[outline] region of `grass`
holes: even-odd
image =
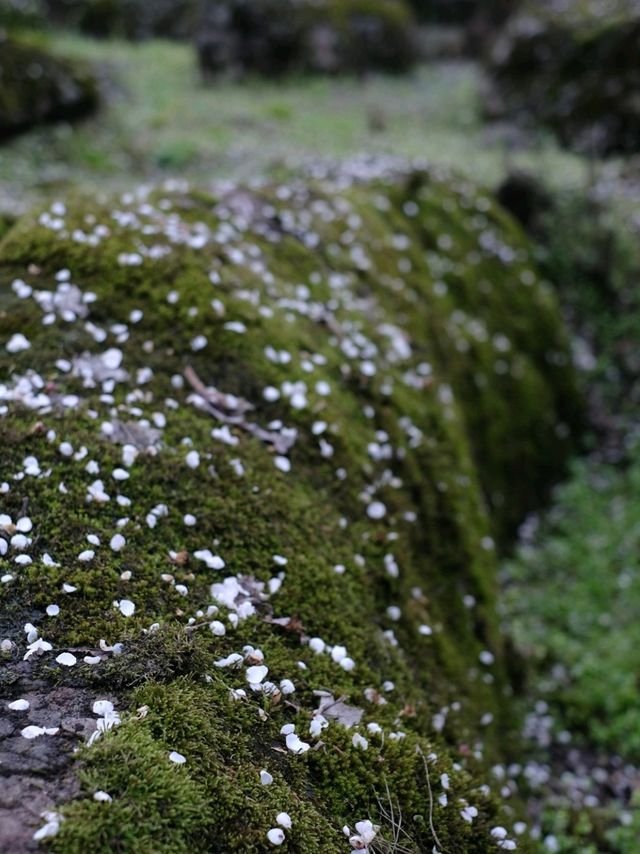
[[[592,455],[576,462],[571,476],[555,495],[550,511],[526,527],[520,547],[503,569],[502,620],[527,668],[528,682],[525,692],[530,706],[543,699],[553,720],[553,743],[541,761],[553,763],[566,782],[558,786],[554,780],[542,794],[542,824],[561,854],[597,854],[601,851],[635,853],[640,829],[637,772],[624,763],[640,763],[637,655],[640,633],[640,451],[638,436],[637,336],[639,311],[636,284],[640,261],[636,232],[622,218],[622,206],[566,193],[556,200],[541,229],[545,270],[555,282],[574,329],[592,352],[582,377],[593,421]],[[598,799],[586,806],[570,798],[576,780]],[[598,788],[598,774],[604,766],[615,769],[605,792]],[[627,775],[630,798],[615,775]],[[571,733],[571,751],[562,746],[564,733]]]
[[[554,745],[544,760],[561,750],[562,732],[570,732],[572,749],[580,758],[578,763],[569,756],[566,769],[557,758],[555,767],[567,778],[564,786],[555,784],[541,792],[543,829],[554,838],[560,854],[597,854],[602,851],[635,854],[640,830],[640,809],[635,772],[623,763],[640,761],[640,711],[638,707],[637,649],[640,643],[640,453],[636,452],[632,463],[623,470],[585,460],[576,463],[571,479],[558,491],[554,504],[531,540],[522,544],[513,560],[503,570],[502,614],[523,659],[527,661],[531,695],[546,702],[554,723]],[[592,803],[571,801],[572,784],[596,795]],[[604,795],[599,787],[601,768],[614,768]],[[630,791],[624,792],[621,782],[626,774]]]
[[[62,54],[91,61],[102,76],[105,104],[97,116],[73,127],[60,125],[35,130],[0,148],[0,208],[25,207],[31,201],[71,186],[96,185],[118,188],[177,174],[201,184],[215,178],[249,178],[318,157],[343,158],[362,152],[424,158],[461,169],[484,183],[495,183],[510,165],[530,166],[564,184],[581,184],[585,171],[584,163],[577,157],[561,152],[548,136],[524,139],[528,148],[515,151],[505,135],[487,133],[480,116],[478,68],[470,64],[441,64],[425,67],[408,76],[372,76],[364,80],[304,78],[273,82],[254,80],[244,83],[225,80],[210,86],[201,84],[193,51],[188,45],[160,42],[133,44],[116,41],[100,42],[78,36],[57,35],[51,45]]]
[[[572,477],[559,492],[534,537],[528,537],[514,560],[506,566],[507,587],[503,604],[508,625],[522,652],[531,660],[542,693],[549,694],[558,711],[560,724],[571,728],[584,742],[640,762],[640,714],[637,707],[636,655],[640,607],[640,449],[638,438],[637,322],[640,311],[636,286],[640,260],[635,230],[620,219],[619,210],[595,200],[566,195],[556,201],[543,226],[544,262],[548,274],[556,283],[567,312],[592,353],[582,376],[593,417],[592,456],[576,463]]]
[[[637,650],[640,645],[640,452],[627,470],[618,471],[607,465],[594,465],[584,460],[576,465],[572,478],[558,493],[556,503],[532,542],[522,545],[515,560],[506,565],[508,581],[504,601],[511,632],[530,662],[544,674],[539,686],[557,709],[559,722],[570,727],[580,740],[639,762],[640,758],[640,711],[637,704]]]

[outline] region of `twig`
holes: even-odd
[[[418,744],[417,751],[422,759],[425,771],[429,796],[429,814],[428,812],[429,825],[432,835],[436,844],[441,851],[445,850],[439,840],[433,822],[433,795],[430,782],[430,778],[427,760],[421,747]]]
[[[236,415],[231,413],[227,404],[228,396],[213,388],[207,388],[190,365],[184,369],[184,376],[196,392],[204,401],[208,410],[218,419],[227,423],[242,425],[245,412],[253,408],[249,402],[237,397]]]
[[[385,801],[376,791],[376,798],[381,818],[391,826],[393,836],[391,842],[381,839],[376,839],[371,845],[371,851],[380,854],[414,854],[416,847],[410,837],[402,827],[402,812],[398,797],[396,800],[397,816],[387,778],[383,775],[386,797]],[[407,840],[411,847],[401,842],[402,836]]]
[[[279,432],[267,430],[254,423],[244,421],[244,413],[249,409],[253,408],[246,400],[238,399],[240,410],[235,414],[225,411],[219,407],[225,405],[226,396],[217,390],[207,388],[190,365],[184,369],[184,376],[201,399],[207,412],[222,423],[233,425],[249,433],[264,442],[273,446],[277,453],[286,455],[296,442],[296,431],[292,429]]]

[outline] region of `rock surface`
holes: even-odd
[[[42,782],[43,834],[57,851],[267,851],[284,832],[287,851],[328,854],[398,839],[407,851],[495,852],[497,826],[512,832],[518,809],[490,768],[503,759],[512,731],[503,647],[494,606],[496,546],[560,475],[581,412],[567,346],[553,294],[537,275],[526,241],[511,218],[469,181],[423,168],[358,162],[279,185],[221,186],[209,194],[177,183],[108,201],[61,202],[13,227],[0,244],[0,425],[1,471],[0,560],[3,652],[0,756],[15,755],[16,727],[42,728],[35,738],[19,735],[25,767],[1,761],[28,802],[34,776]],[[6,704],[31,698],[29,709],[10,712]]]

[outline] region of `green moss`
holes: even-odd
[[[208,807],[205,792],[187,770],[169,763],[164,746],[153,738],[146,728],[122,727],[117,736],[108,735],[91,750],[81,772],[81,781],[88,791],[108,791],[114,800],[110,803],[82,800],[70,805],[59,841],[64,851],[79,853],[87,850],[88,843],[97,851],[186,852],[207,820]]]
[[[638,499],[640,469],[636,448],[628,469],[618,469],[594,460],[581,460],[555,497],[554,506],[504,568],[503,618],[509,621],[517,651],[529,663],[526,693],[544,706],[552,747],[545,752],[545,762],[571,762],[576,755],[581,763],[592,762],[594,771],[577,770],[585,791],[582,799],[573,800],[564,786],[534,785],[533,796],[540,804],[542,834],[555,836],[559,851],[569,854],[609,850],[625,854],[636,852],[638,835],[638,812],[631,787],[613,787],[603,795],[594,796],[599,783],[596,768],[609,766],[612,777],[620,768],[630,775],[639,755],[636,657],[640,595],[638,580],[638,541],[640,514]],[[562,758],[565,749],[570,759]]]
[[[509,562],[504,573],[509,580],[504,606],[512,621],[516,641],[534,663],[561,727],[565,726],[574,733],[577,741],[599,746],[636,762],[640,753],[637,711],[634,700],[637,690],[634,660],[638,591],[636,572],[639,505],[637,499],[640,472],[636,458],[628,470],[618,472],[606,466],[577,465],[573,478],[559,492],[555,509],[532,543],[522,548],[514,561]],[[548,672],[549,661],[556,667],[553,674]]]
[[[366,183],[296,182],[289,186],[236,190],[224,198],[168,189],[102,203],[82,199],[15,226],[3,241],[0,259],[0,342],[21,331],[31,349],[0,356],[1,383],[37,370],[51,393],[77,394],[84,403],[75,411],[30,411],[12,402],[0,422],[2,469],[10,486],[2,510],[17,519],[26,501],[35,529],[30,566],[6,566],[13,578],[0,589],[8,632],[22,638],[22,624],[33,621],[57,650],[95,650],[100,640],[123,643],[121,655],[63,670],[46,655],[35,664],[42,677],[115,695],[124,719],[118,730],[82,753],[83,788],[52,843],[58,850],[185,850],[261,851],[279,810],[292,814],[289,851],[329,852],[346,850],[341,828],[370,816],[390,843],[389,805],[401,812],[410,850],[429,850],[439,839],[444,850],[491,851],[490,827],[514,816],[485,786],[487,768],[501,757],[513,731],[495,611],[495,538],[504,541],[516,520],[540,501],[568,453],[580,410],[555,302],[534,272],[525,238],[483,192],[464,181],[427,172],[392,174]],[[247,417],[263,426],[277,419],[299,431],[288,474],[275,469],[271,449],[236,426],[234,447],[210,438],[217,421],[192,406],[174,379],[190,364],[206,384],[246,399],[256,407]],[[272,556],[287,557],[282,587],[233,630],[224,607],[217,617],[228,627],[222,638],[209,631],[210,585],[231,574],[267,583],[282,570]],[[65,267],[83,291],[95,293],[87,319],[109,333],[98,347],[83,322],[42,322],[42,310],[8,286],[18,276],[38,290],[55,288],[54,275]],[[316,748],[298,757],[287,752],[280,728],[293,722],[304,739],[320,689],[364,710],[359,732],[371,742],[366,752],[351,745],[353,733],[332,722]],[[150,423],[158,411],[167,417],[156,456],[143,453],[127,467],[128,479],[116,483],[110,473],[122,464],[122,449],[100,434],[103,420]],[[231,700],[230,691],[246,686],[244,674],[215,664],[247,644],[263,650],[271,681],[294,680],[296,693]],[[129,379],[104,389],[67,373],[58,360],[120,347]],[[307,406],[263,400],[263,388],[305,380]],[[307,645],[311,636],[345,647],[357,666],[349,671]],[[161,767],[148,800],[126,770],[129,755],[144,768]],[[209,570],[193,553],[207,547],[225,557],[224,571]],[[112,500],[87,502],[87,486],[99,476]],[[162,803],[172,773],[180,790],[167,820]],[[43,476],[15,478],[27,456],[36,456]],[[101,538],[93,561],[78,562],[89,532]],[[122,264],[122,254],[166,247],[134,266]],[[124,516],[125,548],[115,553],[107,545]],[[369,519],[364,502],[372,498],[385,504],[385,518]],[[318,420],[328,424],[324,454],[311,427]],[[135,615],[125,618],[112,604],[126,598],[136,603]],[[452,779],[448,806],[438,801],[444,772]],[[160,503],[169,511],[150,528],[145,516]],[[96,786],[112,794],[111,805],[91,801]],[[266,766],[275,777],[273,787],[260,786],[259,771]],[[471,824],[460,813],[465,801],[480,811]],[[184,464],[191,446],[201,453],[197,469]],[[268,346],[291,354],[288,361],[269,359]],[[168,762],[171,749],[188,759],[179,769]],[[189,342],[203,332],[208,346],[195,352]],[[490,648],[496,664],[479,664],[478,655]],[[49,603],[61,604],[58,618],[44,617]],[[71,442],[78,459],[60,453],[63,441]],[[42,553],[49,552],[59,565],[42,567]],[[383,736],[367,733],[367,723],[379,723]],[[79,588],[72,594],[60,593],[64,581]],[[188,512],[198,517],[195,527],[182,522]],[[243,335],[225,324],[242,321]],[[224,302],[223,317],[210,301]]]
[[[15,222],[14,218],[7,215],[3,213],[4,214],[0,214],[0,240],[9,230],[14,223]]]

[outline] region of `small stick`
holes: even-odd
[[[244,421],[244,411],[252,407],[247,401],[242,401],[243,411],[236,415],[231,415],[222,411],[212,400],[212,393],[202,382],[192,367],[188,365],[184,371],[184,376],[206,405],[206,410],[215,418],[220,421],[240,428],[266,443],[271,444],[279,454],[287,454],[295,442],[295,433],[291,430],[289,435],[267,430],[254,423]],[[218,393],[216,401],[220,398]]]
[[[428,816],[430,829],[435,842],[440,850],[445,851],[439,840],[433,823],[433,795],[430,782],[430,778],[427,760],[420,746],[416,748],[422,758],[425,771],[429,795],[429,814]]]

